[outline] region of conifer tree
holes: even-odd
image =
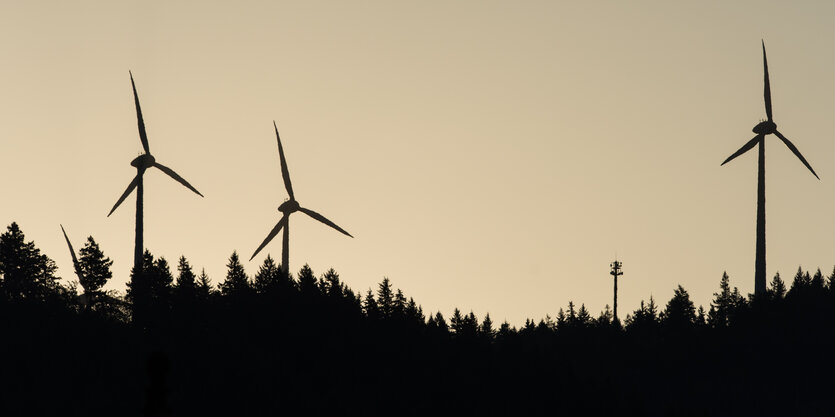
[[[280,280],[279,273],[280,269],[272,257],[268,254],[263,263],[255,275],[253,282],[253,287],[255,291],[262,294],[271,292],[277,288]]]
[[[485,338],[489,341],[492,341],[495,335],[495,331],[493,328],[493,323],[490,317],[489,313],[487,313],[484,318],[480,327],[479,330],[480,335]]]
[[[405,313],[407,319],[414,323],[419,325],[424,323],[425,318],[421,307],[417,305],[413,298],[410,297],[409,301],[406,306]]]
[[[731,325],[737,312],[745,303],[745,299],[739,293],[738,289],[735,286],[732,291],[729,284],[729,277],[725,271],[720,281],[720,291],[714,294],[714,299],[711,303],[711,306],[707,316],[707,323],[714,328],[724,328]]]
[[[604,310],[600,314],[600,315],[596,321],[596,325],[599,327],[606,327],[612,324],[613,314],[608,304],[606,304]]]
[[[812,278],[810,282],[810,286],[812,290],[816,293],[822,292],[825,286],[823,275],[819,267],[816,272]]]
[[[464,326],[464,320],[462,315],[459,309],[455,308],[452,316],[450,319],[450,324],[449,326],[453,334],[458,335],[462,333]]]
[[[0,288],[6,297],[20,299],[42,299],[49,295],[57,292],[59,286],[55,274],[57,268],[53,260],[41,253],[33,241],[25,242],[25,237],[17,224],[13,222],[7,227],[7,231],[0,236],[0,283]]]
[[[448,334],[449,332],[449,327],[446,321],[440,311],[438,311],[435,316],[435,322],[437,327],[440,332],[444,334]]]
[[[407,301],[403,293],[400,289],[397,289],[394,296],[393,305],[393,316],[398,317],[396,318],[401,318],[405,317],[406,311],[406,307]]]
[[[233,251],[226,266],[227,266],[227,273],[225,281],[220,286],[222,295],[227,296],[239,296],[246,295],[251,288],[243,266],[240,262],[237,252]]]
[[[79,283],[83,289],[85,294],[91,302],[95,301],[101,293],[101,289],[112,276],[110,268],[114,262],[107,257],[105,257],[99,246],[92,236],[89,236],[86,243],[79,251],[80,257],[78,258],[79,278]]]
[[[653,298],[651,295],[649,303],[645,303],[642,299],[639,309],[634,311],[632,315],[628,315],[625,323],[627,331],[635,331],[642,334],[653,333],[658,330],[659,324],[658,310]]]
[[[388,278],[384,277],[383,281],[379,284],[377,294],[377,302],[380,314],[382,318],[387,319],[391,317],[394,311],[394,295],[392,291],[392,286]]]
[[[210,279],[203,268],[200,275],[198,276],[196,286],[196,290],[197,296],[201,301],[206,302],[214,295],[215,291]]]
[[[196,297],[196,290],[197,288],[196,277],[192,269],[185,256],[181,256],[178,261],[178,274],[174,288],[175,295],[179,303],[183,303],[193,299]]]
[[[786,295],[789,298],[797,297],[798,296],[802,296],[808,293],[808,290],[811,285],[811,278],[808,272],[804,272],[800,266],[799,266],[797,271],[794,277],[791,287]]]
[[[363,308],[365,314],[369,319],[373,320],[377,320],[380,318],[380,314],[379,307],[376,301],[370,288],[368,290],[364,299]]]
[[[343,298],[345,291],[345,286],[341,281],[340,283],[339,275],[332,267],[324,274],[321,281],[324,283],[323,293],[329,297],[333,299],[339,299]]]
[[[174,279],[167,261],[164,257],[159,257],[154,263],[152,268],[146,276],[149,279],[152,298],[156,301],[160,301],[167,302],[171,294]]]
[[[672,299],[668,302],[664,311],[661,315],[661,323],[664,328],[673,331],[680,331],[692,328],[696,322],[696,309],[687,292],[680,284],[675,291]]]
[[[584,304],[581,304],[581,307],[577,314],[576,325],[583,328],[588,327],[591,323],[592,319],[589,313]]]
[[[835,267],[833,267],[833,271],[827,279],[827,284],[828,288],[830,291],[830,293],[835,294]]]
[[[321,294],[315,275],[309,265],[305,264],[300,270],[298,274],[298,284],[300,293],[304,296],[312,296]]]
[[[770,287],[769,293],[773,299],[783,299],[786,294],[786,287],[784,282],[781,278],[778,271],[773,278]]]

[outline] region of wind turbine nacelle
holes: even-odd
[[[751,130],[755,133],[764,135],[773,134],[776,130],[776,124],[772,121],[762,121]]]
[[[285,213],[291,213],[297,211],[300,207],[299,203],[297,201],[293,200],[288,200],[283,203],[278,207],[278,211]]]
[[[148,154],[143,154],[132,160],[130,164],[136,168],[145,169],[152,167],[155,163],[155,159],[152,155]]]

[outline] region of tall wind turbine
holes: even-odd
[[[62,231],[69,249],[72,258],[74,270],[80,281],[83,282],[80,266],[78,259],[69,239],[62,225],[60,225]]]
[[[203,195],[184,179],[171,169],[157,162],[150,152],[141,109],[132,74],[129,71],[133,92],[137,116],[139,134],[141,142],[145,152],[134,159],[130,164],[137,169],[137,174],[124,192],[115,204],[108,215],[108,218],[135,188],[137,189],[135,243],[134,266],[136,273],[141,272],[142,267],[144,246],[143,245],[143,175],[148,168],[154,167],[160,170],[195,193],[203,197]]]
[[[762,44],[763,52],[764,74],[764,97],[767,120],[759,122],[752,130],[757,135],[725,160],[721,165],[725,164],[759,144],[757,210],[756,239],[755,284],[755,295],[761,295],[765,293],[766,287],[766,266],[765,211],[765,136],[772,134],[776,135],[798,158],[811,172],[815,177],[820,179],[813,169],[794,144],[778,131],[772,116],[771,94],[764,40]]]
[[[84,288],[84,284],[85,280],[83,278],[81,269],[79,261],[68,237],[62,225],[60,225],[67,244],[72,258],[74,271],[78,278],[80,284],[84,290],[84,294],[79,297],[81,304],[87,307],[91,300],[92,294],[88,294],[88,289]]]
[[[291,183],[283,149],[277,127],[274,120],[274,126],[277,138],[281,167],[282,176],[286,190],[289,196],[289,200],[284,202],[278,207],[278,211],[283,213],[282,217],[253,254],[250,261],[284,228],[281,266],[284,273],[287,274],[289,270],[289,217],[293,212],[300,211],[350,237],[354,237],[353,236],[323,216],[309,209],[301,207],[295,199]]]

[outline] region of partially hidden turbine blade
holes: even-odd
[[[720,166],[725,164],[729,162],[735,158],[743,154],[755,146],[759,141],[763,139],[763,135],[757,135],[724,161]]]
[[[116,209],[128,196],[138,185],[142,173],[138,173],[136,176],[128,186],[124,193],[121,196],[115,204],[109,213],[108,218]]]
[[[274,126],[277,138],[279,152],[280,156],[281,170],[284,183],[289,196],[291,200],[294,200],[294,195],[285,157],[279,134],[276,124],[274,120]]]
[[[304,208],[300,207],[299,210],[303,212],[313,218],[331,227],[348,236],[353,238],[353,236],[323,216],[311,210]]]
[[[813,169],[807,161],[798,150],[791,141],[790,141],[778,131],[775,131],[775,135],[777,135],[784,143],[800,160],[811,172],[816,178],[820,179]]]
[[[769,121],[773,121],[772,114],[772,107],[771,98],[770,83],[767,62],[766,53],[764,43],[762,40],[763,55],[764,69],[764,97],[766,112]]]
[[[80,280],[81,276],[79,262],[70,241],[62,225],[61,224],[61,229],[69,248],[72,257],[74,269]]]
[[[155,161],[154,166],[162,171],[168,175],[175,180],[202,197],[205,197],[189,183],[175,172],[171,169]]]
[[[284,215],[275,226],[269,233],[265,239],[261,244],[255,251],[251,257],[250,261],[275,237],[284,226],[287,220],[287,215]]]
[[[135,100],[135,104],[137,116],[138,128],[141,141],[146,154],[150,154],[148,141],[145,129],[144,122],[138,97],[131,71],[129,71],[134,96]]]

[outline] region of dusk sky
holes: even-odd
[[[761,38],[767,47],[775,122],[822,178],[818,181],[774,135],[766,139],[767,280],[778,271],[788,283],[799,266],[831,274],[835,260],[835,170],[831,169],[835,146],[830,130],[835,98],[835,3],[831,2],[562,2],[342,2],[211,1],[57,2],[6,2],[0,6],[0,227],[16,221],[29,239],[56,262],[63,279],[76,279],[59,224],[63,224],[77,250],[91,234],[113,261],[114,277],[106,288],[124,292],[133,257],[135,193],[109,219],[106,215],[136,173],[128,163],[141,152],[128,70],[134,75],[153,155],[206,195],[201,198],[156,170],[145,174],[145,247],[175,265],[180,254],[220,284],[233,249],[246,261],[281,216],[276,209],[286,198],[272,123],[278,124],[297,200],[352,233],[354,240],[297,212],[291,219],[290,267],[294,273],[307,262],[318,275],[333,267],[353,290],[363,293],[386,277],[429,311],[448,316],[455,307],[516,325],[556,313],[571,300],[597,314],[613,300],[609,264],[616,255],[623,263],[618,302],[621,319],[651,296],[664,305],[679,283],[707,309],[724,270],[743,293],[753,292],[756,200],[756,151],[752,151],[720,168],[720,163],[754,136],[750,129],[764,118]],[[252,277],[267,253],[280,260],[280,235],[245,267]]]

